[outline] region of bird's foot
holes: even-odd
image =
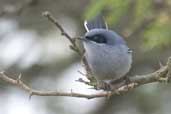
[[[97,88],[97,90],[101,90],[110,91],[111,89],[110,85],[107,81],[101,80],[102,81],[98,81]]]
[[[95,87],[96,90],[113,91],[117,91],[117,89],[121,87],[126,85],[127,87],[130,83],[130,81],[128,77],[129,76],[125,76],[117,79],[111,80],[102,80],[98,81],[96,86]]]
[[[117,79],[111,80],[108,82],[110,86],[111,91],[114,91],[121,87],[126,85],[127,87],[130,83],[130,81],[128,76],[123,76],[125,77],[121,77]]]

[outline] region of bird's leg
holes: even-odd
[[[115,79],[115,83],[113,80],[111,84],[110,80],[102,80],[98,81],[96,88],[98,90],[111,91],[117,91],[118,88],[125,84],[125,82],[123,83],[124,82],[120,79],[116,80]]]
[[[108,81],[108,84],[110,88],[110,90],[114,91],[118,89],[120,87],[124,85],[128,85],[130,82],[129,78],[127,77],[129,76],[125,76],[112,80]]]
[[[122,76],[124,77],[118,77],[120,78],[110,80],[109,83],[113,85],[117,84],[118,83],[122,82],[126,80],[126,76]]]
[[[122,78],[125,80],[125,84],[127,85],[131,83],[131,82],[128,75],[127,75]]]
[[[124,76],[116,79],[110,80],[99,80],[97,81],[97,85],[95,87],[96,90],[100,90],[111,91],[117,91],[118,88],[124,85],[129,85],[130,81],[128,76]]]
[[[106,91],[110,91],[111,89],[110,85],[107,81],[103,80],[99,80],[101,81],[98,81],[96,90],[97,88],[97,90],[101,90],[101,89]]]

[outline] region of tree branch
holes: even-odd
[[[51,14],[47,11],[46,11],[41,14],[46,17],[47,17],[47,19],[53,23],[61,32],[61,35],[65,36],[71,43],[70,48],[74,51],[78,53],[80,55],[84,54],[79,50],[79,48],[77,46],[75,41],[76,39],[71,37],[63,28]]]
[[[63,96],[72,97],[85,98],[90,99],[95,98],[106,97],[110,97],[112,95],[118,95],[123,94],[130,91],[131,90],[141,85],[142,85],[155,82],[169,82],[171,79],[171,56],[168,60],[167,65],[162,67],[158,70],[152,73],[144,75],[141,75],[133,76],[129,78],[130,82],[128,85],[124,85],[118,88],[117,90],[113,91],[105,91],[94,94],[83,94],[75,92],[68,92],[50,91],[42,91],[33,89],[27,85],[23,82],[21,80],[21,75],[17,78],[19,79],[13,79],[5,74],[4,72],[0,72],[0,79],[1,79],[10,84],[17,86],[26,91],[30,93],[30,98],[32,95],[43,96]]]
[[[47,17],[47,19],[51,22],[60,30],[61,34],[62,35],[66,37],[70,42],[71,43],[70,48],[71,49],[80,55],[82,59],[82,62],[86,71],[86,76],[89,81],[90,81],[89,85],[96,86],[97,86],[97,79],[96,81],[95,77],[92,76],[91,70],[85,57],[84,56],[84,51],[81,51],[77,45],[76,44],[76,39],[79,39],[77,38],[72,38],[63,28],[53,16],[47,11],[44,11],[42,15],[46,17]]]
[[[29,93],[31,98],[32,95],[43,96],[63,96],[76,97],[80,97],[90,99],[90,98],[101,97],[107,96],[108,94],[109,93],[105,92],[98,94],[90,94],[92,95],[78,93],[74,92],[70,91],[72,92],[66,92],[50,91],[42,91],[33,89],[27,85],[22,81],[21,82],[21,78],[20,75],[18,79],[13,79],[5,74],[4,72],[0,72],[0,79],[4,80],[6,82],[15,86],[17,86],[22,89]]]

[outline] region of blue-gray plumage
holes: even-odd
[[[126,42],[124,41],[122,37],[115,33],[114,31],[108,30],[107,24],[105,22],[103,18],[99,16],[88,22],[84,21],[86,22],[84,24],[87,31],[87,32],[83,37],[83,43],[85,50],[85,56],[88,62],[89,66],[92,71],[93,75],[99,80],[117,79],[118,78],[124,76],[130,70],[132,62],[132,54],[131,50],[127,47]]]

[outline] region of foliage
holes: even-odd
[[[168,15],[164,12],[162,13],[161,13],[156,21],[150,26],[148,30],[145,31],[144,36],[144,42],[145,46],[146,46],[151,49],[151,48],[155,48],[159,46],[159,48],[163,48],[167,46],[171,45],[171,31],[170,33],[171,27],[171,23],[169,22],[170,20]]]
[[[171,34],[170,29],[171,31],[171,25],[170,21],[171,19],[171,15],[169,7],[171,6],[171,3],[167,0],[93,0],[90,4],[86,11],[85,16],[87,19],[93,18],[92,17],[101,13],[101,12],[105,14],[105,17],[109,25],[110,26],[114,27],[118,24],[122,23],[126,23],[124,28],[123,26],[121,33],[126,30],[130,32],[131,33],[135,31],[140,26],[144,24],[147,20],[152,18],[153,19],[151,23],[148,23],[147,27],[143,28],[142,27],[141,33],[144,33],[138,36],[138,38],[143,38],[143,42],[142,46],[146,48],[143,49],[147,50],[155,48],[157,48],[157,49],[170,46],[171,42]]]

